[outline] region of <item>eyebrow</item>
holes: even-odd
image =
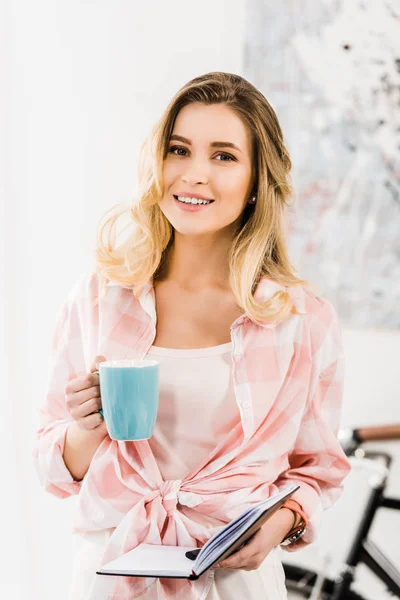
[[[238,147],[234,144],[231,142],[215,141],[210,144],[211,147],[220,148],[225,147],[232,148],[240,152],[242,152],[239,147]],[[189,139],[179,135],[173,134],[175,135],[171,135],[170,140],[171,141],[175,140],[176,141],[180,141],[189,145],[191,145],[191,141]]]

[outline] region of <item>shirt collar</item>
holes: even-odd
[[[264,276],[260,281],[254,294],[254,298],[258,301],[266,302],[278,291],[288,291],[297,309],[304,312],[304,300],[301,288],[289,288],[271,280]],[[156,320],[154,291],[153,284],[153,278],[150,278],[143,287],[137,299],[146,313],[153,317],[154,321]],[[267,329],[275,327],[279,321],[270,323],[266,323],[253,319],[247,312],[236,320],[240,323],[246,318],[260,326]],[[112,287],[120,286],[121,284],[117,282],[109,280],[106,285]]]

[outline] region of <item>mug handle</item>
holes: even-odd
[[[103,417],[104,418],[103,410],[101,409],[100,409],[96,412],[99,412]],[[94,373],[93,371],[93,374],[97,374],[100,375],[100,372],[99,371],[95,371]]]

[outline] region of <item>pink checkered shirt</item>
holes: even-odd
[[[286,288],[301,315],[292,315],[281,323],[267,324],[253,321],[245,313],[231,324],[233,382],[241,421],[225,438],[220,440],[205,462],[181,480],[164,481],[147,441],[119,442],[106,437],[100,445],[83,480],[74,481],[63,460],[64,438],[71,419],[65,401],[65,389],[68,381],[88,372],[96,355],[104,355],[107,359],[144,358],[152,345],[156,332],[156,308],[152,279],[148,282],[137,300],[131,290],[112,282],[107,283],[107,292],[97,306],[92,306],[101,289],[99,274],[90,271],[79,278],[59,312],[53,337],[47,391],[40,414],[40,425],[32,457],[44,489],[61,498],[79,494],[73,531],[89,531],[113,528],[102,559],[102,565],[141,543],[192,546],[202,546],[215,532],[191,520],[178,509],[181,504],[226,523],[252,504],[257,503],[291,483],[301,485],[293,497],[301,505],[309,521],[304,537],[284,549],[292,551],[314,541],[322,510],[332,505],[340,496],[343,480],[351,467],[337,439],[343,391],[343,348],[338,318],[330,303],[302,287]],[[159,598],[205,599],[215,574],[212,568],[196,581],[144,578],[94,576],[96,581],[89,600],[125,600],[141,596],[150,585],[156,585]],[[255,298],[266,300],[283,287],[265,278],[258,285]]]

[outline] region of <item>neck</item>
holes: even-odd
[[[232,242],[231,237],[199,236],[190,236],[182,235],[175,231],[173,243],[170,248],[165,267],[160,275],[159,280],[173,282],[188,290],[203,290],[207,288],[230,289],[229,280],[229,264],[228,260],[229,250]]]

